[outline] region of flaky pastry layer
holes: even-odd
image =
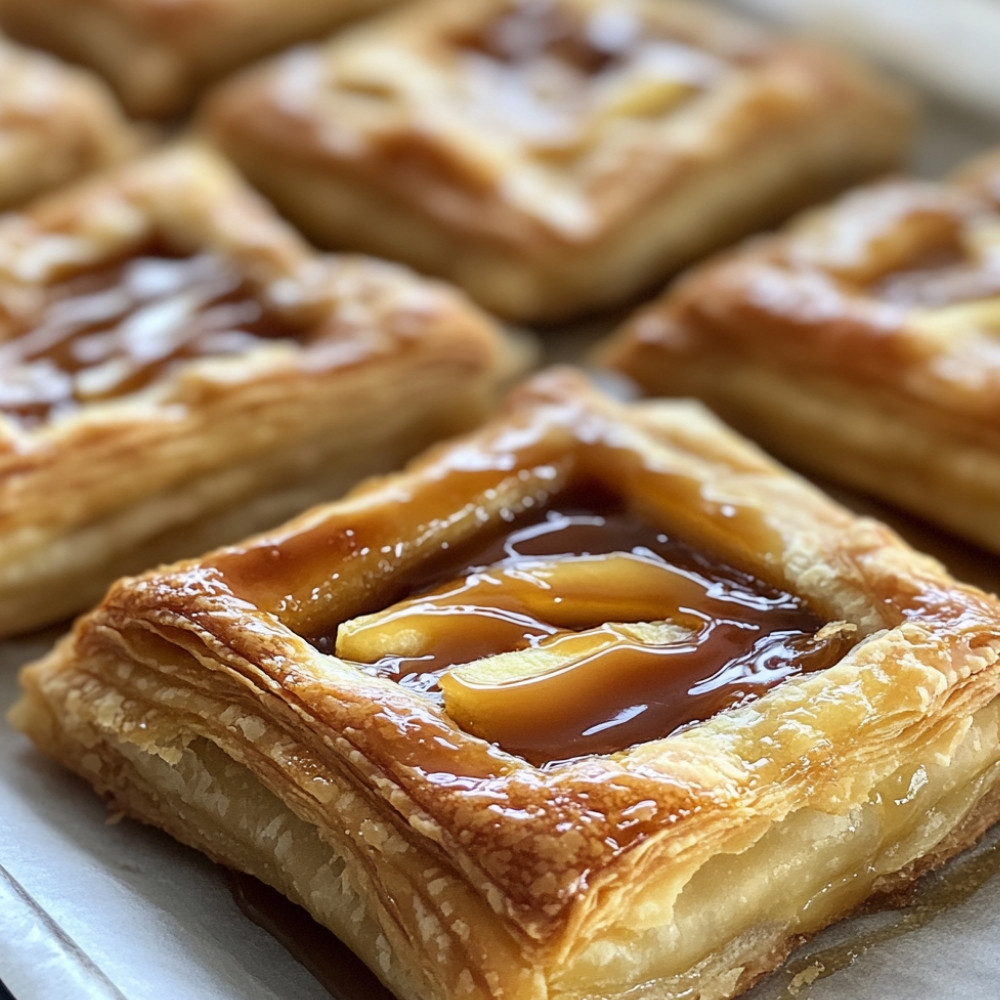
[[[543,2],[428,0],[393,12],[315,48],[296,50],[224,84],[205,106],[207,133],[296,224],[322,245],[372,251],[451,278],[495,312],[516,319],[559,320],[624,300],[703,253],[895,163],[906,143],[909,114],[902,95],[855,64],[806,44],[771,38],[716,11],[680,0],[547,0]]]
[[[1000,813],[1000,603],[956,582],[878,523],[851,515],[741,441],[692,403],[618,404],[598,394],[572,372],[548,373],[517,392],[501,417],[476,433],[432,450],[400,474],[371,482],[265,536],[118,584],[51,654],[23,672],[25,694],[12,717],[44,751],[90,780],[112,805],[280,888],[348,942],[400,998],[440,999],[732,998],[777,965],[793,945],[876,894],[896,891],[976,838]],[[322,652],[307,637],[391,603],[422,562],[540,505],[581,475],[610,484],[663,533],[681,535],[704,553],[795,594],[852,640],[832,666],[785,681],[753,701],[666,736],[541,767],[468,732],[436,701],[358,664]]]
[[[15,352],[0,376],[0,634],[22,631],[86,607],[118,575],[241,537],[343,491],[360,476],[392,468],[437,437],[476,423],[490,407],[495,388],[519,362],[517,352],[489,320],[450,291],[373,260],[315,256],[214,155],[192,148],[171,149],[0,222],[0,358]],[[186,286],[157,301],[157,283],[185,267],[208,266],[206,281],[242,282],[234,294],[193,312],[187,330],[202,321],[219,345],[200,355],[196,335],[174,359],[163,330],[190,337],[172,311],[189,308]],[[74,351],[105,351],[107,342],[86,333],[89,313],[70,317],[84,332],[66,347],[33,343],[65,332],[66,304],[97,311],[138,287],[132,312],[112,313],[108,359],[88,369]],[[267,317],[277,336],[231,340],[245,315]],[[110,274],[139,261],[102,295],[83,286],[76,301],[66,289]],[[44,409],[69,378],[83,397],[58,397],[58,408]]]
[[[249,61],[305,39],[321,36],[344,22],[388,5],[393,0],[287,0],[279,5],[269,0],[128,0],[6,0],[0,8],[0,25],[14,37],[92,68],[111,84],[126,109],[138,116],[167,117],[185,110],[204,86]]]
[[[1000,381],[1000,160],[995,153],[973,163],[947,184],[898,179],[859,189],[827,207],[806,214],[776,236],[758,240],[696,268],[654,304],[639,311],[599,351],[600,361],[629,375],[651,394],[698,395],[734,425],[785,459],[886,500],[981,545],[1000,552],[1000,408],[997,403]]]
[[[40,54],[20,47],[0,38],[0,210],[7,210],[45,192],[121,160],[139,149],[140,137],[130,129],[114,99],[101,82],[84,71],[67,66]]]

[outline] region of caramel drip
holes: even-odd
[[[141,390],[188,359],[239,354],[266,340],[294,338],[302,333],[267,310],[234,265],[211,252],[181,258],[154,249],[69,277],[49,287],[35,316],[20,322],[0,339],[0,410],[29,428],[74,410],[87,403],[111,399]]]
[[[843,638],[816,637],[824,622],[799,599],[734,568],[721,565],[644,522],[605,496],[596,509],[552,508],[541,519],[523,520],[510,532],[463,556],[465,565],[427,582],[422,596],[374,618],[386,631],[379,641],[391,641],[393,629],[399,624],[404,645],[428,635],[414,655],[388,653],[361,667],[438,699],[445,688],[445,706],[465,728],[538,765],[594,753],[609,753],[662,736],[756,698],[785,678],[832,665],[845,649]],[[644,567],[633,613],[616,604],[613,613],[618,621],[634,622],[664,619],[686,631],[661,642],[634,641],[607,624],[601,610],[617,598],[610,583],[601,594],[601,560],[613,557],[618,571],[632,561]],[[453,666],[512,651],[557,652],[559,644],[574,646],[574,655],[555,669],[496,683],[471,680]],[[539,565],[569,568],[568,564],[594,569],[592,602],[575,592],[564,609],[558,595],[539,595]],[[335,632],[315,640],[322,651],[338,649]]]

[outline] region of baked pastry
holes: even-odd
[[[691,394],[704,399],[728,421],[788,461],[894,503],[979,544],[1000,552],[1000,361],[995,340],[1000,328],[1000,156],[980,160],[947,185],[903,178],[860,189],[824,209],[804,215],[781,234],[759,240],[694,270],[659,300],[630,319],[599,352],[600,360],[634,378],[648,393]]]
[[[388,5],[393,0],[284,0],[280,5],[268,0],[100,0],[4,0],[0,5],[0,24],[11,36],[96,69],[112,86],[129,111],[139,116],[164,117],[183,111],[205,84],[260,56],[308,38],[320,36],[348,20]]]
[[[0,635],[25,630],[84,608],[117,576],[257,531],[343,490],[362,474],[391,469],[435,438],[475,424],[489,409],[494,388],[510,371],[517,354],[491,321],[457,295],[389,264],[358,258],[321,257],[311,252],[215,155],[191,148],[172,149],[39,203],[29,212],[0,219]]]
[[[698,255],[895,163],[905,145],[909,119],[907,103],[896,90],[855,64],[804,43],[775,39],[706,5],[665,0],[425,0],[368,22],[316,48],[294,51],[224,84],[207,103],[203,119],[210,136],[299,227],[320,244],[375,252],[451,278],[499,315],[524,320],[558,320],[620,302]]]
[[[84,71],[63,65],[45,55],[23,49],[0,38],[0,212],[136,152],[140,140],[128,125],[113,98],[100,81]]]
[[[343,938],[405,1000],[728,998],[749,987],[802,939],[874,895],[893,893],[968,844],[1000,815],[1000,602],[955,581],[877,522],[850,514],[731,434],[695,403],[615,404],[570,371],[546,373],[520,390],[497,421],[266,535],[117,585],[48,657],[25,669],[23,698],[11,717],[45,752],[91,781],[111,805],[279,888]]]

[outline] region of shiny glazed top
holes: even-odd
[[[210,251],[183,257],[158,246],[150,246],[135,254],[65,278],[41,290],[38,303],[5,324],[0,314],[0,411],[29,428],[71,412],[88,403],[116,398],[145,388],[189,359],[239,354],[266,340],[295,338],[302,333],[265,306],[235,264]]]
[[[634,516],[610,495],[573,492],[541,512],[517,519],[506,533],[453,554],[405,598],[388,608],[341,624],[338,630],[313,638],[316,646],[444,703],[445,710],[464,728],[539,766],[584,755],[610,753],[669,734],[726,709],[746,704],[786,678],[832,665],[846,651],[846,641],[829,628],[802,600],[711,559]]]

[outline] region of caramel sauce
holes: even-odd
[[[889,256],[889,265],[867,283],[867,291],[883,301],[896,305],[917,308],[937,308],[991,297],[1000,294],[1000,257],[975,249],[973,233],[978,226],[1000,224],[1000,218],[991,213],[982,213],[972,218],[943,214],[915,215],[898,220],[881,251]],[[877,216],[877,205],[872,214]]]
[[[689,638],[657,645],[619,641],[552,671],[471,692],[483,703],[486,720],[481,732],[475,724],[470,730],[539,766],[588,754],[605,754],[660,737],[757,698],[783,679],[831,665],[844,651],[843,641],[816,637],[824,622],[800,600],[734,568],[722,565],[641,520],[607,496],[584,508],[556,503],[541,515],[523,518],[505,534],[453,557],[412,596],[429,595],[411,607],[413,630],[430,632],[433,647],[416,656],[386,654],[361,668],[440,700],[442,679],[456,684],[453,666],[511,650],[542,649],[553,637],[579,641],[580,630],[605,626],[601,594],[596,592],[590,617],[575,594],[576,610],[540,615],[509,582],[529,575],[539,559],[578,560],[625,552],[658,569],[665,587],[659,605],[646,594],[636,595],[637,617],[617,608],[623,621],[670,619],[689,629]],[[320,651],[336,651],[336,631],[313,639]],[[487,600],[493,582],[497,595]]]
[[[293,338],[302,333],[267,309],[234,265],[212,252],[183,258],[153,246],[138,254],[66,278],[48,287],[34,316],[17,322],[12,331],[0,331],[0,410],[28,428],[75,410],[86,403],[111,399],[141,390],[188,359],[238,354],[265,340]]]
[[[521,66],[545,59],[557,60],[585,77],[595,77],[641,55],[650,47],[676,48],[678,79],[699,76],[699,82],[707,82],[703,74],[709,63],[717,70],[721,64],[706,51],[705,41],[679,23],[667,29],[620,7],[616,9],[598,8],[586,15],[557,0],[510,0],[506,10],[472,30],[454,33],[449,40],[455,48],[479,54],[498,63]],[[755,45],[733,45],[734,40],[721,33],[714,41],[725,50],[724,59],[736,62],[751,62],[758,54]],[[681,61],[682,52],[691,57],[691,61]]]

